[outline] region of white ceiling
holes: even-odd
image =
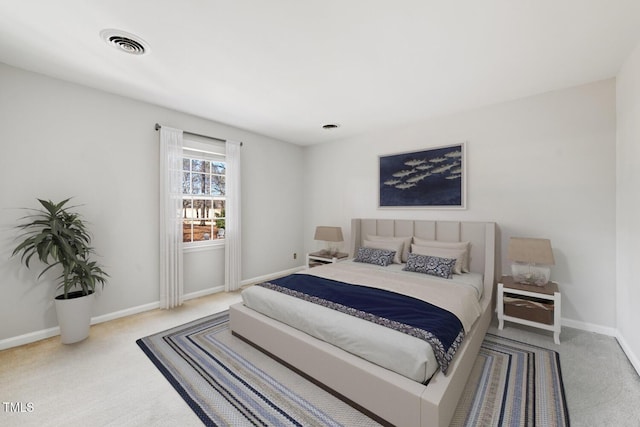
[[[0,0],[0,62],[185,112],[297,144],[313,144],[418,121],[431,117],[612,77],[640,40],[640,0],[218,0]],[[152,47],[149,54],[142,56],[127,55],[107,45],[98,34],[109,27],[138,35]],[[320,129],[324,123],[339,123],[342,127],[329,131]]]

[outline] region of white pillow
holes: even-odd
[[[410,251],[412,238],[411,236],[407,237],[397,237],[387,236],[371,235],[367,235],[366,239],[370,241],[385,241],[402,242],[403,246],[401,256],[401,260],[403,263],[407,262],[408,255]]]
[[[469,254],[470,246],[470,242],[467,241],[463,242],[447,242],[432,240],[425,239],[414,237],[413,239],[413,243],[420,246],[428,246],[437,248],[458,249],[465,249],[465,256],[462,262],[462,272],[470,272],[470,258]]]
[[[401,257],[403,246],[403,242],[387,241],[379,240],[381,241],[369,240],[364,240],[363,245],[364,247],[378,249],[385,249],[395,251],[395,254],[393,259],[393,263],[401,264]]]
[[[441,248],[434,247],[430,246],[423,246],[412,244],[412,253],[420,255],[443,258],[448,259],[454,259],[456,260],[455,264],[453,268],[453,273],[458,274],[462,274],[462,265],[464,257],[466,251],[463,249]]]

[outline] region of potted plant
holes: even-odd
[[[72,211],[73,207],[65,207],[70,198],[57,203],[38,199],[43,208],[33,209],[32,214],[22,217],[24,222],[16,226],[24,233],[20,235],[21,242],[14,250],[12,256],[21,253],[21,260],[28,269],[34,255],[47,266],[39,273],[38,279],[55,267],[61,272],[57,279],[58,288],[62,290],[61,294],[55,297],[56,312],[60,328],[62,343],[69,344],[83,340],[88,336],[96,283],[100,283],[104,287],[108,275],[96,261],[90,259],[95,250],[90,246],[91,238],[84,221],[78,213]]]

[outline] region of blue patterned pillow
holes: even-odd
[[[397,252],[393,250],[372,248],[362,247],[358,249],[357,257],[353,261],[358,262],[366,263],[383,266],[387,266],[392,263],[396,253]]]
[[[453,269],[456,263],[456,259],[443,258],[434,256],[422,255],[414,253],[409,253],[406,265],[403,269],[405,271],[409,271],[423,273],[449,279],[452,275]]]

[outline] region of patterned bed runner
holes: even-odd
[[[329,279],[307,275],[299,275],[295,274],[256,285],[279,292],[381,325],[426,341],[431,345],[442,372],[446,374],[448,367],[464,337],[464,330],[461,322],[453,313],[422,300],[385,290],[358,285],[349,284]]]

